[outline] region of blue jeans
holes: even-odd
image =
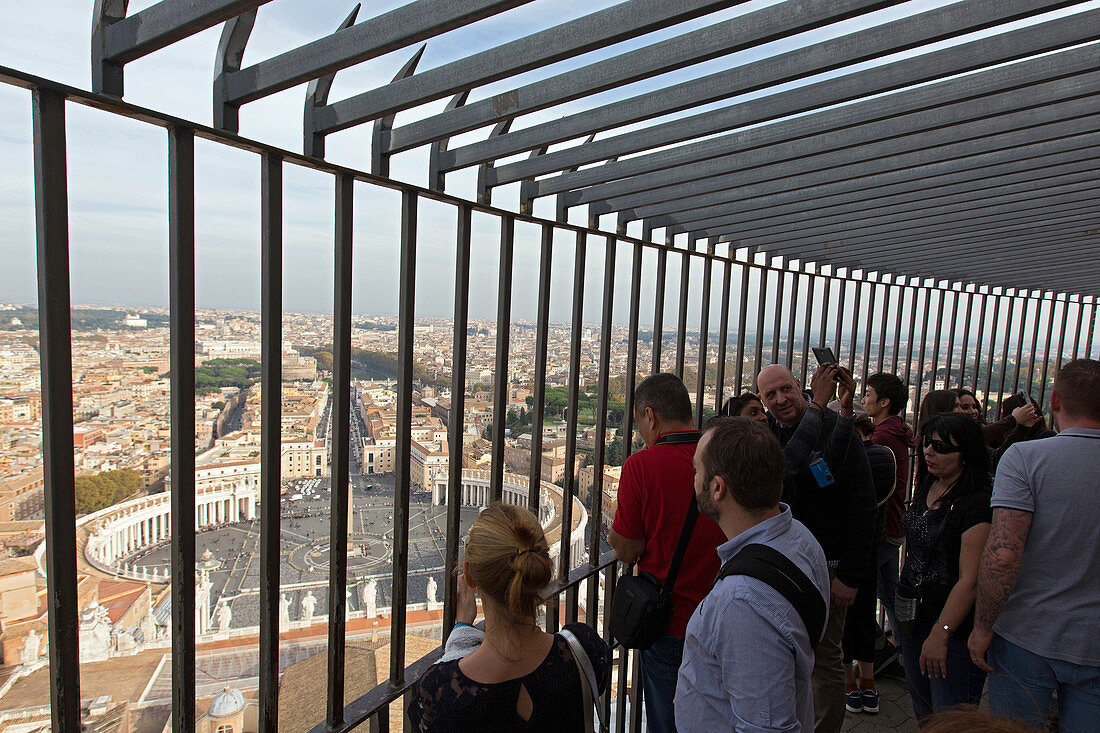
[[[1060,733],[1076,733],[1100,731],[1100,667],[1081,665],[1065,661],[1043,657],[1028,651],[995,634],[987,658],[996,671],[989,679],[989,704],[994,715],[1020,720],[1032,727],[1043,728],[1053,693],[1057,690],[1059,709],[1058,721]]]
[[[937,713],[960,704],[979,705],[987,674],[971,662],[966,637],[948,639],[947,673],[945,678],[929,678],[921,673],[919,662],[922,647],[931,631],[931,625],[913,623],[909,635],[899,626],[901,647],[907,688],[913,704],[915,717],[919,720],[932,713]]]
[[[683,653],[684,639],[667,635],[659,638],[650,649],[641,651],[641,679],[648,731],[655,733],[673,733],[676,729],[673,703],[678,675]]]
[[[900,645],[898,626],[894,609],[896,588],[899,580],[899,569],[900,545],[892,544],[889,540],[885,540],[879,544],[877,555],[877,592],[878,598],[886,613],[888,623],[896,645]]]

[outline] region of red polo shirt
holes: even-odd
[[[694,488],[694,470],[692,462],[696,444],[659,444],[630,455],[625,462],[619,481],[617,506],[612,529],[624,538],[645,541],[645,547],[638,561],[638,571],[649,572],[663,582],[671,563],[679,536],[685,522]],[[701,600],[706,596],[721,566],[715,549],[727,539],[716,523],[699,514],[673,589],[673,613],[667,634],[683,639],[688,620]]]

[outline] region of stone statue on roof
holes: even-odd
[[[279,608],[279,619],[280,627],[285,628],[289,626],[290,620],[289,614],[290,602],[288,596],[283,592],[280,597]]]
[[[221,600],[215,613],[215,619],[218,625],[218,633],[228,633],[232,615],[232,611],[228,603],[224,600]]]
[[[310,625],[314,616],[317,600],[310,589],[303,598],[301,602],[302,614],[301,620],[305,622],[306,625]]]
[[[21,652],[21,664],[26,667],[30,667],[37,663],[40,655],[41,638],[33,628],[24,639]]]

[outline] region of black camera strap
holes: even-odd
[[[691,491],[690,502],[684,526],[680,534],[669,569],[661,589],[663,595],[670,596],[672,591],[698,516],[698,508],[693,487]],[[654,445],[670,445],[697,444],[701,436],[701,431],[694,430],[667,433],[659,437]]]

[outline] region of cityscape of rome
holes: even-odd
[[[73,395],[80,575],[82,688],[100,719],[127,718],[130,731],[162,731],[171,704],[169,546],[169,335],[167,311],[77,307],[73,309]],[[257,507],[260,469],[260,314],[202,309],[196,315],[196,340],[197,642],[198,710],[253,709],[243,703],[257,691],[259,559]],[[283,314],[281,588],[280,612],[282,684],[323,686],[326,643],[330,480],[331,315]],[[0,711],[38,711],[47,697],[45,580],[38,568],[44,548],[38,337],[31,306],[0,305],[0,613],[3,666],[0,670]],[[392,517],[397,408],[397,318],[358,316],[353,320],[351,462],[347,607],[349,696],[361,695],[386,678]],[[416,321],[410,497],[411,501],[407,663],[437,647],[444,567],[445,483],[448,475],[453,323],[445,318]],[[574,557],[583,557],[586,508],[591,507],[596,429],[592,406],[599,380],[599,326],[582,326],[577,446],[574,464],[566,465],[564,404],[569,377],[570,325],[558,322],[549,327],[542,479],[559,487],[571,471],[575,490]],[[497,338],[494,320],[469,321],[462,456],[464,477],[489,474]],[[511,324],[505,457],[507,474],[525,477],[530,467],[534,326],[521,321]],[[628,330],[619,324],[612,329],[602,522],[610,527],[623,454],[622,417]],[[280,701],[280,728],[302,730],[323,716],[324,695],[298,694]],[[700,333],[687,332],[685,376],[693,392]],[[746,333],[743,388],[751,388],[755,340]],[[672,368],[677,345],[667,333],[662,350],[663,368]],[[482,497],[463,500],[462,529],[472,521]],[[651,344],[643,337],[637,355],[640,375],[648,371]],[[718,360],[717,333],[707,337],[708,372]],[[726,396],[733,393],[734,347],[727,351]],[[703,405],[715,405],[714,380],[709,379]],[[925,388],[943,387],[942,373]],[[864,366],[857,348],[856,373]],[[801,344],[791,358],[801,361]]]

